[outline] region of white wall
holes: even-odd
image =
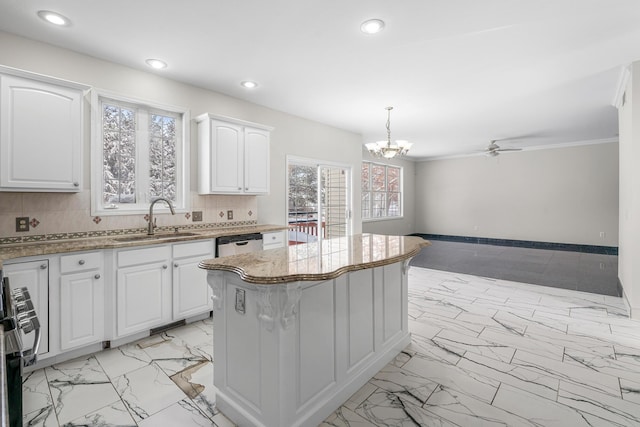
[[[217,93],[164,78],[161,72],[145,72],[6,33],[0,32],[0,64],[29,71],[78,82],[125,95],[164,104],[183,106],[190,110],[192,118],[206,112],[234,117],[275,127],[271,141],[271,195],[257,197],[258,219],[260,223],[286,224],[285,179],[286,175],[285,156],[289,154],[315,159],[339,162],[349,164],[359,173],[361,162],[361,135],[338,129]],[[191,190],[195,191],[197,183],[196,175],[197,171],[197,126],[192,122],[191,131]],[[360,186],[357,180],[353,190],[354,204],[354,232],[359,233],[361,229],[359,202],[360,198]],[[88,191],[90,184],[89,165],[89,133],[88,118],[85,136],[84,189]]]
[[[619,108],[620,162],[619,176],[620,186],[619,231],[620,235],[618,265],[619,279],[624,290],[624,294],[631,308],[631,316],[640,320],[640,191],[640,170],[638,166],[640,162],[640,62],[634,62],[631,67],[631,77],[625,89],[625,104]]]
[[[424,233],[594,245],[618,246],[618,143],[601,144],[506,153],[494,158],[478,156],[418,162],[416,168],[416,231]],[[606,237],[600,238],[600,232],[604,232]]]
[[[364,148],[362,155],[363,160],[389,164],[390,165],[399,166],[403,168],[403,179],[402,177],[404,202],[403,203],[403,217],[399,219],[390,219],[366,221],[362,222],[362,228],[363,232],[378,234],[393,235],[406,235],[415,232],[415,219],[416,213],[415,196],[416,192],[415,181],[415,162],[404,158],[397,158],[388,160],[376,159],[372,158]],[[358,171],[357,178],[360,179],[360,171]],[[359,202],[356,209],[360,209]]]

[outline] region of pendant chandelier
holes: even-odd
[[[390,159],[398,156],[402,156],[407,154],[412,145],[412,144],[405,140],[397,140],[392,143],[390,136],[390,113],[393,107],[386,107],[388,114],[386,125],[387,133],[387,141],[379,141],[365,144],[365,146],[371,155],[376,158],[383,158]]]

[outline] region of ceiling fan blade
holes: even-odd
[[[522,151],[522,149],[520,148],[500,148],[495,151],[505,152],[508,151]]]

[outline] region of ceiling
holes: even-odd
[[[617,136],[617,111],[612,105],[623,66],[640,58],[640,2],[636,0],[273,0],[134,0],[1,0],[0,5],[0,30],[59,46],[154,73],[361,134],[364,142],[386,139],[386,107],[391,105],[391,137],[415,143],[408,156],[417,159],[482,151],[493,138],[505,147],[537,147],[548,145],[609,140]],[[44,9],[57,11],[73,21],[69,27],[54,27],[37,18],[36,11]],[[361,23],[370,18],[383,19],[387,27],[375,36],[360,32]],[[165,70],[150,70],[145,64],[146,58],[159,58],[170,64]],[[260,86],[249,91],[238,84],[244,80],[255,80]]]

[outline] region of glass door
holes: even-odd
[[[342,167],[330,166],[319,166],[320,202],[322,217],[323,237],[330,238],[347,236],[349,233],[350,215],[350,211],[347,187],[348,170]]]
[[[317,241],[322,239],[346,236],[351,233],[351,225],[350,168],[345,166],[327,165],[304,159],[288,159],[288,205],[289,243],[291,245]]]

